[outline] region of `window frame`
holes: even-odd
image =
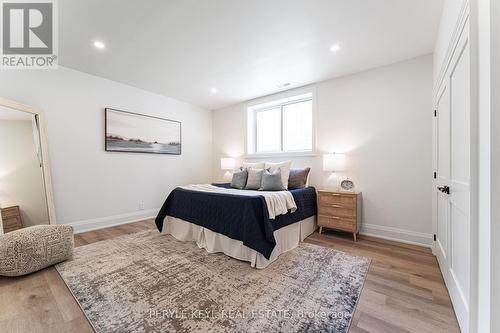
[[[247,131],[245,139],[245,150],[247,158],[255,157],[256,158],[264,157],[295,156],[316,156],[316,96],[315,89],[307,89],[290,91],[284,94],[270,96],[264,99],[260,99],[251,103],[247,104]],[[284,146],[283,115],[285,106],[306,101],[312,101],[311,119],[312,123],[311,127],[311,150],[299,150],[283,151]],[[267,151],[257,152],[257,124],[256,117],[257,113],[280,108],[280,132],[280,151]]]

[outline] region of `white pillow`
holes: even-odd
[[[266,162],[265,165],[265,169],[269,169],[268,168],[272,171],[273,171],[278,168],[282,169],[281,170],[281,176],[284,189],[288,189],[288,181],[290,173],[291,163],[291,161],[283,161],[285,162],[274,163]]]
[[[266,162],[257,162],[253,163],[247,162],[243,162],[242,167],[245,168],[262,169],[264,169],[265,163]]]

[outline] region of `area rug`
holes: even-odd
[[[369,267],[369,259],[350,255],[332,249],[304,243],[297,248],[284,254],[267,268],[261,270],[250,267],[249,263],[236,260],[223,254],[211,254],[197,247],[195,243],[178,241],[169,235],[162,235],[153,230],[124,236],[75,248],[73,259],[57,265],[57,269],[92,325],[97,332],[343,332],[347,332]]]

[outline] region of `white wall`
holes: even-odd
[[[316,117],[317,155],[312,157],[294,157],[292,165],[297,167],[312,166],[310,183],[319,189],[325,186],[329,174],[322,171],[322,152],[344,152],[348,154],[348,176],[355,182],[357,189],[363,192],[363,233],[430,245],[432,241],[431,204],[432,164],[431,160],[432,110],[432,55],[411,60],[341,78],[319,83],[312,87],[316,92]],[[220,157],[241,157],[245,154],[246,102],[213,112],[213,139],[214,147],[213,158],[214,181],[222,181],[224,172],[220,170]]]
[[[78,231],[153,216],[157,213],[167,195],[176,185],[209,181],[211,177],[211,166],[205,162],[211,160],[211,112],[183,102],[115,82],[61,67],[57,70],[3,71],[0,77],[0,96],[43,109],[45,113],[50,159],[52,171],[56,213],[58,222],[75,224]],[[104,152],[104,111],[104,107],[109,107],[182,121],[182,156]],[[145,211],[138,210],[140,201],[144,202]]]
[[[41,170],[36,153],[31,120],[26,121],[18,120],[0,120],[0,207],[6,207],[18,205],[20,207],[23,226],[30,226],[49,223],[47,205]]]

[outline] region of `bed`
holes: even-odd
[[[309,187],[287,191],[271,192],[252,191],[231,189],[229,184],[214,184],[212,185],[194,185],[176,188],[170,193],[162,207],[155,221],[159,231],[164,234],[169,234],[179,240],[196,242],[199,247],[205,249],[211,253],[222,252],[231,257],[241,260],[250,262],[252,267],[264,268],[278,258],[280,254],[293,249],[309,235],[316,230],[316,217],[317,211],[315,187]]]

